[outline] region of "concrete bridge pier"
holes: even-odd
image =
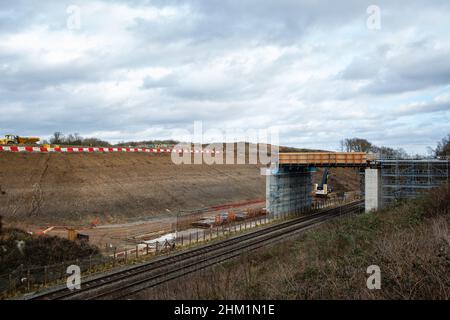
[[[312,185],[311,172],[316,167],[358,167],[364,170],[364,180],[365,206],[366,212],[377,210],[403,199],[413,199],[427,190],[450,183],[450,159],[369,159],[367,153],[355,152],[312,152],[308,153],[280,153],[278,161],[279,169],[266,177],[266,208],[271,214],[276,215],[299,212],[312,205],[311,192]]]
[[[311,206],[312,200],[311,195],[312,185],[311,168],[300,166],[280,166],[276,172],[271,172],[271,174],[266,177],[266,208],[269,212],[271,214],[275,216],[283,214],[299,212]]]
[[[365,171],[365,212],[375,211],[382,208],[382,199],[381,195],[382,193],[382,189],[381,170],[377,168],[366,168]]]

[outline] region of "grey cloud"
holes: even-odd
[[[178,83],[178,79],[173,75],[168,75],[158,79],[156,79],[152,77],[148,76],[144,78],[142,86],[144,89],[165,88],[176,86]]]
[[[398,108],[395,113],[398,115],[415,115],[419,114],[430,113],[450,111],[450,94],[446,98],[439,100],[433,100],[428,102],[416,103],[404,106]]]
[[[32,90],[41,90],[49,86],[55,86],[65,84],[87,83],[101,80],[102,71],[87,65],[79,65],[73,64],[64,66],[48,67],[31,66],[25,63],[17,63],[20,65],[19,69],[3,70],[2,75],[0,78],[0,90],[14,92],[26,92]]]
[[[444,86],[450,84],[450,60],[446,58],[450,55],[450,51],[434,49],[425,49],[421,47],[414,50],[407,51],[408,53],[385,60],[379,64],[379,69],[375,76],[371,78],[371,82],[361,90],[365,92],[375,94],[385,94],[399,93],[426,89],[431,87],[440,86]],[[369,73],[365,78],[370,78]]]
[[[387,1],[378,1],[382,11],[382,31],[373,34],[365,28],[366,8],[373,2],[355,0],[338,3],[291,0],[270,1],[250,0],[244,1],[220,0],[162,1],[116,0],[103,3],[128,6],[143,12],[151,6],[180,8],[189,14],[156,20],[140,17],[123,26],[116,26],[120,32],[104,30],[97,20],[108,21],[108,12],[97,12],[100,16],[82,16],[83,28],[74,35],[81,37],[98,36],[100,40],[127,40],[99,43],[90,51],[84,51],[82,59],[63,64],[41,64],[33,60],[26,51],[2,51],[0,42],[0,111],[12,110],[0,119],[0,127],[9,131],[44,135],[56,130],[78,132],[125,132],[132,136],[153,126],[167,132],[176,127],[187,127],[196,119],[220,128],[226,125],[254,128],[272,124],[293,128],[282,139],[294,143],[318,147],[346,136],[357,135],[373,138],[379,136],[397,142],[407,142],[408,125],[399,125],[393,136],[382,135],[397,117],[421,115],[414,119],[416,127],[422,116],[430,117],[440,111],[448,116],[449,107],[445,102],[426,101],[407,110],[387,109],[384,105],[405,104],[402,98],[414,90],[420,96],[435,97],[434,89],[448,86],[450,77],[449,38],[436,30],[443,30],[449,20],[436,18],[450,6],[448,1]],[[72,1],[55,1],[36,2],[19,0],[0,4],[0,36],[14,36],[37,27],[52,32],[66,31],[66,8]],[[253,56],[253,51],[267,47],[279,50],[290,49],[268,62],[262,61],[266,57],[255,55],[259,60],[253,65],[244,58]],[[145,68],[163,67],[172,73],[161,78],[150,77]],[[403,30],[409,31],[418,21],[417,40],[407,42],[403,37]],[[445,126],[438,123],[439,132],[425,131],[426,139],[437,141]],[[96,89],[99,82],[117,82],[117,86]],[[122,78],[125,69],[138,75],[128,81]],[[89,1],[76,1],[83,8],[93,4]],[[217,63],[225,64],[223,68],[213,69]]]
[[[34,26],[38,25],[42,26],[42,25],[46,26],[50,29],[60,29],[66,26],[67,17],[66,8],[75,3],[71,0],[51,0],[41,1],[19,0],[15,0],[13,1],[4,1],[0,2],[0,34],[7,34],[12,32],[16,32],[29,29]],[[86,3],[86,0],[77,1],[78,4]]]
[[[358,57],[353,59],[351,63],[343,70],[339,72],[336,78],[338,79],[351,80],[362,80],[369,79],[378,74],[380,66],[382,62],[380,58],[374,57]]]
[[[256,0],[238,1],[227,0],[213,1],[192,0],[194,1],[157,1],[151,3],[163,6],[172,5],[187,5],[193,13],[193,17],[180,21],[165,21],[161,23],[139,19],[132,30],[148,41],[157,41],[165,43],[170,43],[183,40],[192,45],[196,45],[218,41],[226,45],[249,44],[249,42],[258,45],[265,43],[285,45],[291,45],[301,40],[308,31],[323,27],[330,28],[342,26],[360,15],[364,17],[367,6],[364,2],[351,0],[335,6],[313,1],[282,0],[278,1],[260,1]],[[148,3],[139,1],[135,3]]]
[[[403,45],[403,52],[399,54],[394,51],[399,48],[392,45],[383,45],[375,47],[369,52],[365,52],[364,55],[357,55],[347,66],[337,73],[335,79],[342,80],[359,81],[366,84],[360,88],[361,93],[367,93],[375,95],[392,94],[421,90],[438,86],[445,86],[450,84],[450,60],[446,58],[450,55],[449,47],[440,48],[435,45],[435,39],[431,37],[418,39]]]

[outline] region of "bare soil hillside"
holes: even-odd
[[[109,154],[70,154],[52,153],[46,154],[0,153],[0,213],[6,223],[20,223],[50,225],[62,225],[67,223],[84,225],[95,219],[99,219],[102,224],[136,220],[160,214],[175,214],[180,209],[188,210],[198,208],[265,198],[265,177],[260,174],[259,166],[253,165],[175,165],[168,154],[119,153]],[[349,191],[358,189],[357,174],[350,170],[337,169],[332,171],[330,185],[336,190]]]
[[[147,216],[157,213],[173,212],[179,209],[189,209],[235,202],[264,198],[265,194],[265,177],[261,176],[259,168],[254,165],[174,165],[169,155],[131,154],[25,154],[2,153],[0,157],[0,213],[6,221],[23,220],[31,220],[35,223],[72,222],[88,223],[92,219],[98,218],[103,222],[112,222]]]

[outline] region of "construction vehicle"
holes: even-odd
[[[40,139],[37,137],[22,137],[17,135],[7,134],[4,139],[0,139],[0,145],[4,145],[13,144],[15,145],[20,144],[36,144]]]
[[[89,242],[89,235],[81,233],[78,232],[80,228],[79,227],[77,231],[75,228],[70,227],[66,227],[66,228],[68,232],[68,237],[67,235],[68,240],[73,241],[78,241]]]
[[[42,236],[44,236],[54,230],[67,230],[67,239],[71,241],[76,241],[89,242],[89,235],[88,235],[84,233],[80,233],[79,231],[91,229],[96,227],[100,224],[100,220],[97,218],[90,222],[89,226],[85,225],[75,226],[51,226],[41,231],[37,232],[37,235]]]
[[[328,179],[329,173],[328,168],[325,168],[322,178],[321,183],[319,184],[315,184],[314,187],[314,195],[317,197],[327,197],[329,193],[333,192],[332,191],[331,187],[328,186]]]

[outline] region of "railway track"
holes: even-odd
[[[234,236],[224,240],[215,242],[191,249],[161,257],[137,265],[124,267],[93,277],[82,279],[81,289],[71,291],[64,285],[39,293],[34,294],[26,298],[30,300],[81,299],[120,299],[131,295],[143,290],[227,260],[237,257],[242,253],[262,247],[290,237],[304,230],[338,216],[346,214],[362,212],[363,201],[356,201],[336,208],[325,209],[314,214],[289,220],[246,233]]]

